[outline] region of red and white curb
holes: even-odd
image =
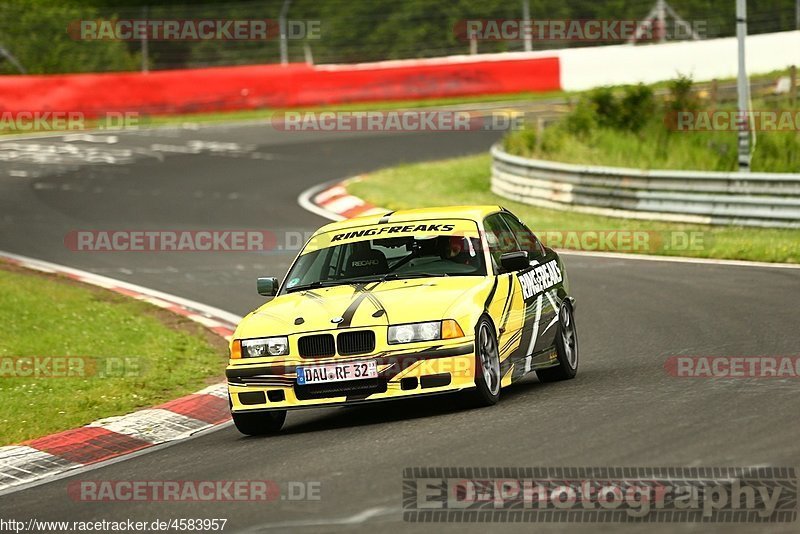
[[[330,220],[337,221],[366,215],[383,214],[388,210],[373,205],[360,198],[348,193],[346,188],[349,183],[362,179],[363,174],[341,181],[325,183],[306,190],[298,198],[298,203],[305,209]]]
[[[125,415],[101,419],[82,427],[31,440],[18,445],[0,447],[0,494],[12,488],[71,470],[105,461],[167,442],[186,438],[195,433],[226,422],[230,419],[226,384],[220,383],[164,404]],[[227,339],[231,337],[241,317],[219,309],[172,295],[76,269],[0,251],[0,259],[25,268],[62,275],[78,281],[102,287],[174,312],[199,323]]]

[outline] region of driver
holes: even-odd
[[[461,236],[451,236],[441,238],[440,243],[440,257],[443,259],[466,265],[470,265],[476,256],[476,253],[469,239]]]

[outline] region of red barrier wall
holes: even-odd
[[[232,67],[135,73],[82,74],[36,76],[0,76],[0,112],[42,112],[47,111],[80,112],[92,116],[112,111],[119,112],[133,111],[149,114],[199,112],[276,107],[290,107],[351,102],[361,102],[557,90],[560,86],[559,59],[554,57],[505,60],[458,61],[446,60],[404,61],[386,64],[369,64],[313,67],[303,64]]]

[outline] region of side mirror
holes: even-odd
[[[501,266],[505,271],[510,272],[522,270],[528,268],[530,265],[527,252],[525,251],[515,251],[511,252],[503,253],[500,257]]]
[[[278,290],[279,286],[278,279],[274,277],[258,277],[257,280],[257,290],[260,295],[270,297],[277,295]]]

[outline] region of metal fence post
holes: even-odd
[[[286,19],[291,2],[291,0],[284,0],[283,6],[282,6],[279,18],[280,36],[280,47],[281,65],[288,65],[287,21]]]
[[[141,71],[146,74],[149,70],[149,57],[148,36],[148,30],[142,33],[141,40]],[[142,9],[142,18],[146,21],[148,17],[148,7],[144,6]]]
[[[749,90],[746,70],[745,53],[745,39],[747,32],[746,0],[737,0],[736,12],[738,50],[738,76],[737,80],[739,121],[738,128],[738,164],[740,172],[749,172],[751,156],[750,151],[750,139],[748,113]]]
[[[532,51],[532,30],[530,27],[530,11],[529,0],[523,0],[523,10],[524,32],[524,51]]]
[[[4,57],[13,65],[19,70],[21,74],[27,74],[26,70],[13,54],[12,54],[4,47],[0,44],[0,56]]]

